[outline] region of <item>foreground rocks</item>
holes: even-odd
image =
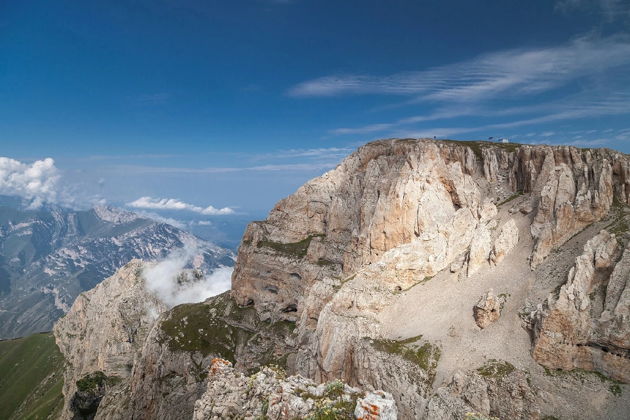
[[[429,401],[425,418],[435,420],[467,419],[466,413],[476,413],[481,417],[487,417],[491,416],[502,419],[538,419],[541,415],[534,389],[528,383],[526,373],[515,369],[508,362],[492,360],[478,370],[471,373],[457,372],[448,385],[439,389]]]
[[[222,359],[214,359],[211,364],[207,391],[195,404],[194,420],[201,420],[235,418],[268,418],[277,419],[314,418],[353,418],[391,420],[397,419],[395,402],[389,394],[382,392],[375,392],[366,394],[339,381],[335,381],[317,385],[312,381],[299,376],[286,377],[285,372],[277,368],[266,367],[249,377],[235,371],[230,362]]]

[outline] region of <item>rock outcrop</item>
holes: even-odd
[[[434,420],[458,420],[468,419],[466,413],[476,413],[478,418],[486,418],[490,417],[502,419],[537,419],[541,417],[540,409],[535,391],[529,384],[527,374],[522,371],[516,369],[508,363],[494,360],[489,362],[477,371],[466,373],[460,371],[455,373],[451,381],[447,386],[439,388],[436,393],[427,404],[427,409],[424,418]]]
[[[484,296],[483,295],[473,308],[474,319],[477,325],[482,329],[487,327],[494,322],[499,319],[506,297],[504,296],[496,296],[491,288]]]
[[[224,293],[200,303],[180,305],[162,314],[155,324],[145,342],[130,379],[129,402],[131,417],[141,419],[170,419],[191,418],[196,400],[202,396],[207,386],[207,373],[213,359],[220,358],[233,361],[240,372],[250,373],[270,364],[286,367],[288,358],[292,357],[294,341],[293,323],[261,321],[253,308],[242,308],[237,306],[228,294]]]
[[[626,248],[617,263],[618,256],[621,252],[616,236],[603,230],[585,245],[583,254],[577,258],[574,266],[569,273],[566,283],[560,287],[559,292],[550,294],[546,302],[540,305],[532,315],[535,335],[534,341],[533,356],[538,362],[547,368],[569,370],[575,369],[596,370],[612,378],[625,382],[630,382],[630,249]]]
[[[630,201],[630,166],[625,154],[603,149],[583,150],[572,147],[526,146],[504,145],[479,142],[439,142],[427,140],[392,140],[369,143],[348,157],[335,169],[307,183],[294,194],[279,202],[264,221],[251,223],[245,232],[233,278],[233,295],[241,305],[254,305],[261,314],[297,320],[303,306],[298,302],[312,285],[325,277],[350,275],[367,264],[377,262],[388,250],[407,244],[414,255],[415,270],[426,276],[433,276],[462,253],[469,254],[469,270],[474,271],[489,260],[493,246],[490,235],[497,202],[514,197],[515,192],[527,194],[531,206],[536,209],[531,232],[536,241],[531,260],[533,266],[538,265],[554,247],[561,244],[584,227],[607,214],[615,196],[622,204]],[[494,258],[500,258],[504,248],[509,247],[513,238],[507,230],[498,242]]]
[[[339,381],[319,384],[299,376],[287,377],[282,369],[266,367],[249,377],[234,370],[231,363],[223,359],[214,359],[210,368],[207,392],[195,403],[194,420],[237,418],[305,419],[310,418],[357,418],[379,420],[393,420],[397,418],[395,404],[391,396],[383,392],[364,393]]]

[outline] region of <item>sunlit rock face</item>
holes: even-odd
[[[338,377],[355,384],[369,384],[393,393],[403,417],[425,417],[434,375],[431,360],[411,376],[416,367],[398,353],[384,359],[377,343],[389,332],[379,323],[382,317],[397,301],[397,296],[447,270],[462,281],[473,281],[491,270],[505,270],[506,259],[518,247],[518,260],[532,271],[545,262],[552,252],[587,227],[608,217],[615,203],[625,206],[630,198],[628,157],[612,150],[584,150],[571,147],[559,147],[422,140],[387,140],[370,143],[358,149],[335,169],[305,184],[294,194],[278,202],[265,221],[253,222],[246,230],[232,278],[232,295],[240,305],[253,306],[262,318],[297,321],[300,346],[294,368],[306,376],[322,380]],[[408,356],[407,350],[434,344],[419,340],[411,344],[399,342],[390,346]],[[484,328],[497,319],[484,319]],[[468,307],[472,321],[474,301]]]
[[[540,363],[547,368],[569,370],[576,369],[595,370],[620,381],[630,382],[630,249],[621,249],[615,235],[604,230],[585,244],[583,254],[578,257],[565,282],[557,292],[550,294],[546,302],[533,313],[535,334],[533,356]]]
[[[607,214],[615,198],[625,204],[630,198],[629,160],[621,153],[603,149],[585,150],[569,147],[500,145],[480,142],[461,143],[424,140],[391,140],[369,143],[348,157],[335,169],[307,183],[296,192],[278,203],[265,221],[251,223],[245,232],[233,278],[233,296],[243,305],[255,305],[259,312],[294,320],[298,318],[303,307],[298,302],[313,283],[325,277],[350,275],[366,265],[380,260],[388,250],[407,244],[414,259],[409,268],[427,276],[434,275],[462,254],[467,254],[470,273],[486,262],[491,251],[493,260],[499,260],[518,238],[512,225],[505,225],[500,235],[490,234],[495,228],[496,204],[522,192],[528,199],[522,205],[523,209],[532,208],[534,213],[530,231],[536,242],[531,255],[531,266],[539,265],[554,247],[563,243],[578,231]],[[493,248],[492,235],[497,242]]]
[[[131,299],[139,281],[126,292],[110,291],[97,306],[123,319],[98,328],[104,332],[87,354],[73,348],[80,345],[62,324],[56,335],[75,372],[70,381],[85,379],[84,372],[102,371],[106,378],[95,396],[101,398],[95,418],[172,419],[291,413],[302,417],[324,403],[325,384],[343,382],[344,395],[360,392],[351,399],[354,415],[362,416],[373,402],[380,402],[382,418],[390,418],[394,408],[398,418],[439,419],[467,419],[467,413],[488,417],[523,419],[558,418],[626,418],[630,407],[627,367],[629,313],[627,296],[628,266],[628,157],[615,151],[542,146],[423,140],[385,140],[367,144],[345,159],[337,168],[313,180],[276,205],[266,220],[251,223],[243,237],[229,293],[164,310],[130,344],[110,345],[132,320],[144,319],[149,313],[117,303]],[[64,321],[80,334],[95,336],[98,332],[80,319],[89,318],[93,299],[78,301]],[[116,371],[114,361],[133,359],[130,373]]]

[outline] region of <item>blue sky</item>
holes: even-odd
[[[0,156],[6,156],[4,175],[30,169],[34,161],[52,157],[55,167],[37,171],[37,176],[55,176],[55,195],[48,190],[40,198],[85,204],[100,199],[153,212],[204,217],[258,216],[307,180],[331,168],[358,145],[377,138],[435,136],[466,140],[502,136],[526,143],[572,144],[587,147],[610,147],[630,153],[630,3],[626,0],[498,0],[494,1],[446,0],[335,1],[319,0],[137,0],[97,2],[0,1]],[[0,180],[0,193],[18,193],[33,199],[35,193]]]

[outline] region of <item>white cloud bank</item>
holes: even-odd
[[[147,196],[138,198],[138,199],[127,204],[128,206],[141,209],[162,210],[184,210],[206,215],[224,215],[233,214],[234,210],[228,207],[220,208],[216,208],[210,205],[204,208],[172,198],[154,198]]]
[[[178,281],[179,276],[185,273],[184,269],[191,262],[199,261],[201,256],[195,247],[188,246],[172,252],[167,258],[144,270],[144,275],[147,289],[153,293],[167,305],[173,306],[185,303],[192,303],[201,302],[208,298],[219,294],[230,289],[233,267],[219,267],[209,274],[197,279],[189,273],[184,281]]]
[[[6,157],[0,157],[0,194],[11,195],[16,195],[30,201],[30,207],[34,208],[39,206],[44,202],[54,202],[57,197],[57,182],[59,178],[59,173],[52,158],[47,158],[36,161],[30,164]]]

